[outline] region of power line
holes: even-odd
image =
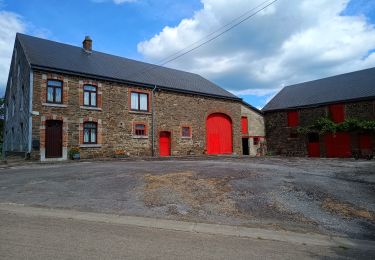
[[[231,25],[231,24],[255,10],[266,3],[267,2],[271,1],[269,0],[267,0],[252,8],[241,15],[232,20],[223,26],[205,36],[201,38],[197,41],[192,43],[180,50],[175,53],[170,55],[163,59],[157,62],[157,64],[161,64],[166,60],[180,53],[194,45],[202,41],[212,35]]]
[[[230,22],[220,28],[209,34],[197,41],[191,44],[179,51],[161,60],[162,61],[167,60],[164,62],[162,62],[156,65],[152,65],[152,67],[149,67],[144,70],[137,73],[133,73],[127,77],[131,77],[148,71],[167,64],[193,51],[205,45],[218,38],[229,31],[246,21],[253,17],[257,14],[276,2],[279,0],[274,0],[271,2],[268,0],[263,2],[255,7],[249,10],[240,16],[234,19]],[[182,53],[182,51],[198,43],[212,35],[220,31],[229,26],[229,27],[220,33],[211,38],[188,50]],[[268,2],[270,2],[258,10],[250,14],[249,13]],[[238,20],[245,15],[248,15],[239,21],[231,25],[233,22]],[[175,57],[172,56],[178,55]],[[174,58],[168,58],[172,57]]]

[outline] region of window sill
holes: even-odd
[[[50,103],[42,103],[43,106],[52,107],[65,108],[68,106],[64,104]]]
[[[84,106],[80,106],[81,109],[91,110],[98,111],[102,111],[102,108],[94,107]]]
[[[181,136],[181,139],[188,140],[193,138],[190,136],[189,137],[185,136]]]
[[[80,144],[80,146],[78,147],[85,148],[100,148],[103,146],[100,144]]]
[[[142,114],[151,115],[152,113],[148,111],[136,111],[130,110],[129,113],[132,114]]]
[[[132,135],[134,136],[131,136],[135,139],[148,139],[148,136]]]

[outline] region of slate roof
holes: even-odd
[[[224,98],[241,100],[241,99],[206,79],[196,74],[168,68],[104,53],[93,50],[91,54],[86,53],[82,48],[18,33],[16,36],[24,50],[27,58],[33,69],[34,68],[54,70],[69,73],[80,74],[102,79],[118,81],[122,81],[130,83],[136,83],[152,87],[156,85],[162,89]]]
[[[276,110],[282,110],[322,105],[330,103],[335,103],[347,101],[353,101],[369,99],[375,99],[375,68],[371,68],[363,70],[339,75],[303,83],[288,86],[283,88],[262,110],[264,112]]]

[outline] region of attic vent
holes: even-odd
[[[82,43],[83,45],[84,52],[85,51],[91,53],[92,51],[92,38],[91,40],[90,36],[85,36],[85,38]]]

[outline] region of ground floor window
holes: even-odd
[[[134,129],[134,131],[135,135],[140,136],[145,136],[146,134],[146,128],[145,124],[135,124]]]
[[[97,142],[97,124],[94,122],[88,122],[84,123],[84,143],[87,144],[96,144]]]

